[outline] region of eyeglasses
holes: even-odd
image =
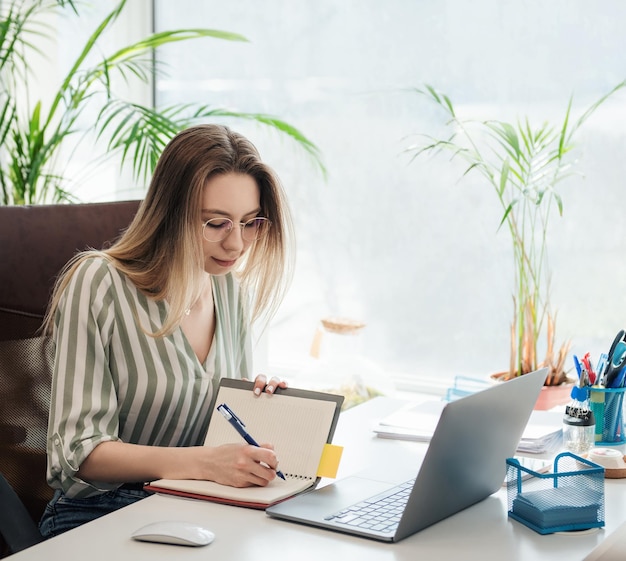
[[[210,242],[220,242],[228,237],[237,223],[241,227],[243,240],[250,242],[254,241],[264,236],[271,226],[271,221],[263,217],[256,217],[245,222],[236,223],[227,218],[215,218],[208,220],[203,223],[203,235],[204,239]]]

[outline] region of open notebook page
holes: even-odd
[[[248,432],[259,444],[268,443],[273,444],[279,463],[279,469],[288,477],[295,477],[315,479],[322,452],[327,441],[332,424],[336,407],[335,402],[277,394],[271,395],[266,393],[256,396],[250,391],[228,387],[221,387],[215,403],[215,408],[225,402],[245,425]],[[242,443],[243,439],[223,416],[219,411],[214,410],[204,445],[215,446],[230,443]]]
[[[269,443],[273,445],[279,461],[279,467],[286,477],[285,481],[277,477],[265,487],[234,488],[210,481],[192,480],[169,480],[163,479],[153,482],[148,488],[152,490],[216,499],[249,506],[264,507],[296,494],[314,485],[324,446],[329,439],[342,399],[328,400],[279,394],[254,396],[250,388],[233,387],[221,385],[216,399],[205,442],[208,447],[231,443],[244,443],[242,438],[216,408],[225,402],[245,424],[248,431],[259,444]],[[312,396],[314,392],[305,392]]]

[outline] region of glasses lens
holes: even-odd
[[[214,242],[221,241],[227,237],[233,227],[233,222],[227,218],[214,218],[205,222],[203,228],[203,236],[207,241]]]
[[[215,218],[207,221],[203,224],[203,235],[204,239],[210,242],[218,242],[223,240],[228,237],[233,228],[234,224],[229,218]],[[257,217],[244,223],[239,223],[242,229],[242,237],[247,241],[253,241],[263,236],[267,231],[271,223],[268,219],[261,217]]]
[[[266,233],[269,228],[270,222],[268,219],[261,217],[257,217],[253,219],[246,222],[243,226],[243,236],[246,241],[253,241],[260,238]]]

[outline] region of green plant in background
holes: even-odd
[[[124,80],[137,79],[149,84],[154,70],[153,51],[164,44],[206,37],[231,41],[247,41],[243,36],[225,31],[205,29],[181,29],[156,33],[107,55],[101,53],[98,41],[120,16],[126,5],[126,0],[122,0],[102,21],[84,44],[76,49],[78,56],[56,91],[51,93],[51,101],[45,105],[41,100],[31,101],[27,100],[28,80],[32,77],[31,56],[38,53],[37,40],[52,36],[52,31],[42,18],[55,11],[71,10],[78,17],[77,2],[70,0],[11,0],[0,5],[0,204],[31,204],[76,200],[67,189],[68,180],[59,161],[62,147],[79,135],[92,132],[107,145],[106,158],[120,153],[123,166],[131,165],[134,178],[144,182],[150,176],[165,145],[174,134],[192,124],[218,117],[252,120],[275,129],[295,141],[325,173],[317,147],[297,129],[279,118],[265,114],[239,112],[202,105],[182,104],[157,109],[125,100],[115,94],[112,85],[115,76]],[[86,127],[78,121],[87,107],[96,107],[97,119]]]
[[[542,366],[550,367],[546,385],[559,385],[567,379],[564,366],[570,343],[566,341],[557,348],[555,344],[555,312],[551,309],[547,249],[549,218],[557,211],[562,216],[563,203],[557,187],[560,182],[576,173],[575,169],[576,161],[572,152],[575,134],[600,105],[615,92],[625,86],[625,81],[595,102],[577,120],[571,120],[572,99],[568,104],[562,121],[556,125],[545,123],[534,127],[527,117],[512,123],[495,120],[475,121],[458,117],[451,99],[429,85],[414,90],[439,107],[446,114],[449,136],[443,138],[421,135],[426,141],[407,149],[414,159],[424,153],[447,151],[455,158],[462,158],[468,165],[463,175],[477,171],[491,187],[498,200],[503,212],[499,227],[507,226],[512,243],[515,277],[514,282],[510,364],[505,379],[533,371]],[[538,340],[546,336],[546,355],[541,363],[537,355]]]

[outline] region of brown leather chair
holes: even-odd
[[[52,493],[45,480],[46,458],[46,437],[53,356],[53,346],[48,338],[40,335],[40,329],[56,277],[63,267],[76,252],[89,248],[102,248],[115,239],[130,223],[138,208],[139,201],[79,204],[75,205],[0,206],[0,471],[20,498],[34,522],[38,522],[44,508]],[[0,558],[7,550],[6,544],[0,543]]]

